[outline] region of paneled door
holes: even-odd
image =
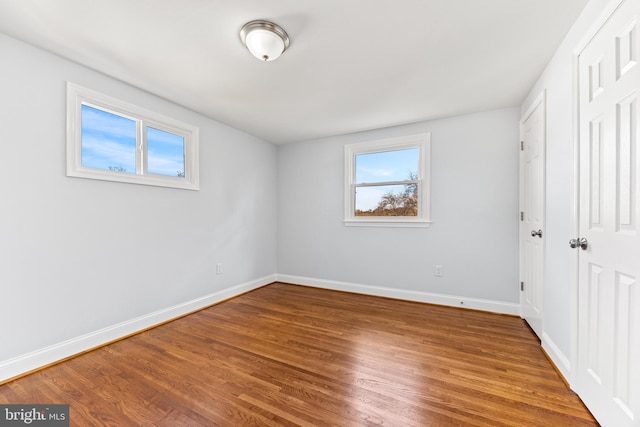
[[[521,314],[540,339],[542,338],[542,297],[543,275],[544,236],[545,152],[545,97],[542,93],[523,117],[521,124],[520,187],[520,279],[521,291],[520,296]]]
[[[570,243],[579,253],[578,270],[578,342],[576,390],[602,426],[621,427],[640,426],[640,259],[639,210],[640,194],[639,178],[640,160],[637,143],[639,118],[638,101],[640,86],[638,23],[640,0],[625,0],[616,9],[579,55],[579,184],[580,190],[579,213],[579,237]]]

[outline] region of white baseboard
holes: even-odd
[[[565,382],[569,383],[571,370],[570,361],[547,334],[543,332],[541,341],[542,347],[558,370],[564,378]]]
[[[281,282],[313,287],[392,298],[397,299],[420,302],[456,307],[480,310],[497,313],[515,315],[520,316],[520,305],[516,303],[511,303],[465,297],[399,289],[343,282],[310,278],[283,274],[277,274],[277,280]]]
[[[127,336],[201,309],[276,281],[276,275],[270,275],[256,280],[231,287],[223,290],[126,321],[77,337],[7,360],[0,361],[0,383],[34,370]]]

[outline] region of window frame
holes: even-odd
[[[199,190],[199,128],[194,126],[81,86],[67,82],[67,151],[66,176],[118,182],[194,190]],[[82,105],[84,105],[136,121],[136,173],[125,173],[82,166]],[[171,176],[147,172],[148,153],[147,146],[147,128],[153,128],[180,136],[184,138],[184,176]]]
[[[344,225],[349,226],[392,227],[430,227],[430,148],[431,138],[430,133],[424,133],[413,135],[403,136],[363,142],[345,145],[344,214]],[[404,184],[407,183],[416,183],[418,188],[418,216],[355,216],[355,189],[361,187],[395,184]],[[401,150],[418,148],[418,168],[416,180],[394,181],[384,181],[356,184],[356,159],[357,155]]]

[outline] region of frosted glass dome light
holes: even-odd
[[[240,32],[240,36],[243,43],[252,54],[255,57],[263,61],[271,61],[277,59],[288,47],[290,42],[287,34],[282,28],[275,24],[267,21],[257,20],[248,23],[243,26]]]

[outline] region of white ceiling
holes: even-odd
[[[588,0],[575,0],[193,0],[0,0],[0,32],[53,52],[271,142],[286,143],[504,107],[519,106]],[[254,19],[272,20],[287,30],[292,46],[275,62],[259,62],[242,46],[238,33],[243,24]]]

